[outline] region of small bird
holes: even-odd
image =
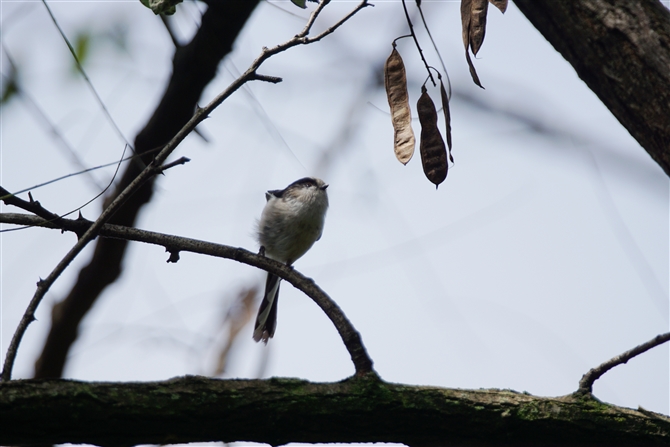
[[[314,242],[320,239],[323,231],[325,216],[328,207],[327,184],[318,178],[305,177],[294,182],[282,190],[272,190],[265,193],[267,201],[258,224],[258,239],[260,246],[260,252],[273,259],[290,266],[310,249]],[[255,324],[253,339],[257,342],[262,341],[266,344],[275,333],[277,316],[277,306],[280,278],[268,272],[264,297],[261,303]]]

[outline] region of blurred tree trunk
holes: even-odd
[[[520,10],[566,60],[572,65],[579,76],[666,173],[670,176],[670,11],[657,0],[575,0],[567,1],[545,0],[513,0]]]
[[[208,83],[215,77],[219,63],[231,50],[235,39],[260,0],[210,1],[201,22],[201,26],[190,43],[176,49],[173,60],[173,72],[162,98],[149,121],[135,138],[136,153],[145,154],[144,161],[149,162],[154,154],[153,150],[162,147],[174,136],[193,115],[197,102]],[[122,271],[122,262],[126,251],[127,241],[97,238],[92,259],[80,272],[77,280],[67,297],[53,307],[51,327],[40,356],[36,362],[34,378],[61,377],[69,350],[77,337],[80,322],[104,290],[119,277]],[[121,225],[133,226],[143,205],[151,201],[153,190],[153,179],[137,192],[109,222]],[[142,170],[142,163],[129,162],[115,190],[107,199],[106,204],[111,202]]]

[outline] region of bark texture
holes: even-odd
[[[258,3],[259,0],[212,2],[203,16],[200,28],[190,43],[177,49],[173,61],[173,73],[161,101],[147,124],[134,140],[136,153],[146,154],[144,162],[149,163],[158,149],[165,145],[193,115],[196,104],[206,86],[215,76],[218,65],[225,55],[231,51],[233,42]],[[69,349],[77,338],[79,324],[105,288],[119,277],[128,241],[101,238],[97,240],[92,260],[80,272],[77,280],[67,297],[53,308],[51,327],[40,356],[36,362],[34,377],[39,378],[58,377],[62,375]],[[143,205],[151,200],[153,189],[153,178],[134,195],[109,222],[115,224],[133,226]],[[134,180],[144,167],[139,163],[129,163],[114,191],[107,199],[104,208]]]
[[[574,68],[579,76],[666,173],[670,176],[670,11],[657,0],[513,0],[520,10],[554,47]]]
[[[670,444],[670,421],[663,416],[608,405],[587,397],[542,398],[506,390],[459,390],[389,384],[372,377],[353,378],[337,383],[315,383],[294,379],[248,380],[220,380],[190,376],[163,382],[135,383],[94,383],[59,380],[20,380],[0,384],[0,445],[23,445],[41,443],[87,443],[106,446],[214,441],[255,441],[277,446],[290,442],[320,443],[333,442],[397,442],[412,446],[488,445],[540,446],[643,446],[666,445]]]

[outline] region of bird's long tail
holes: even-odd
[[[253,338],[256,342],[263,341],[266,345],[270,337],[271,339],[275,332],[277,320],[277,307],[280,281],[281,279],[277,276],[268,272],[264,297],[261,303],[255,324]]]

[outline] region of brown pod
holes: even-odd
[[[466,60],[468,64],[470,73],[474,83],[480,87],[483,88],[469,54],[469,49],[472,45],[472,37],[473,33],[472,29],[473,13],[473,9],[475,6],[480,4],[481,0],[461,0],[461,7],[462,31],[462,37],[465,49]],[[483,42],[483,33],[482,31],[481,36]]]
[[[448,151],[448,155],[451,162],[454,163],[454,160],[451,152],[452,146],[451,126],[450,122],[450,118],[449,99],[444,86],[441,76],[439,77],[440,83],[440,91],[442,104],[442,108],[444,113],[446,130],[446,136]]]
[[[417,104],[417,109],[421,127],[420,151],[424,173],[429,180],[437,186],[445,180],[448,171],[447,154],[445,144],[439,131],[437,123],[437,112],[434,104],[427,92],[425,86],[422,86],[422,93]]]
[[[483,43],[485,35],[488,4],[488,0],[472,0],[471,11],[469,40],[473,55],[477,54]]]
[[[394,133],[394,151],[397,158],[400,162],[406,165],[413,156],[415,145],[415,139],[411,123],[411,115],[407,85],[406,74],[404,64],[402,59],[394,44],[392,52],[386,61],[384,69],[385,79],[385,87],[390,108]]]
[[[508,5],[508,0],[489,0],[489,2],[499,9],[504,14],[506,10]]]
[[[462,38],[466,51],[469,49],[470,41],[470,30],[471,14],[472,0],[461,0],[461,10],[462,32]]]

